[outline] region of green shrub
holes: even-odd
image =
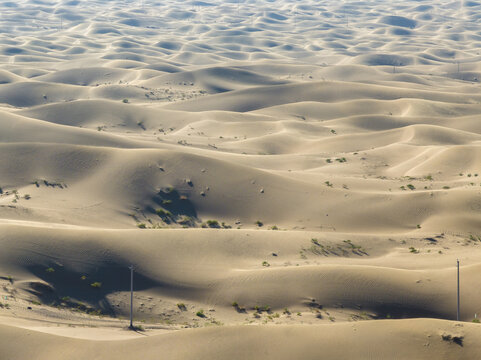
[[[51,267],[47,268],[45,271],[48,273],[52,273],[56,271]]]
[[[196,316],[203,318],[207,317],[206,316],[204,313],[204,310],[202,309],[200,309],[200,310],[196,312]]]
[[[220,225],[218,221],[216,220],[207,220],[206,223],[209,228],[220,228]]]
[[[171,212],[167,210],[161,209],[162,208],[158,209],[157,208],[156,213],[157,215],[163,218],[171,218],[173,216]]]
[[[101,282],[93,282],[95,283],[91,283],[90,286],[93,288],[101,288],[102,284]]]

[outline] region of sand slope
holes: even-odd
[[[72,359],[82,359],[88,357],[102,359],[116,359],[120,356],[129,357],[134,356],[146,359],[157,359],[160,355],[172,359],[182,359],[194,356],[200,359],[244,359],[248,358],[291,359],[300,356],[306,359],[314,359],[328,355],[340,359],[382,359],[394,357],[400,359],[427,359],[435,356],[439,359],[472,359],[479,351],[479,327],[475,325],[453,324],[443,321],[421,319],[398,322],[384,320],[382,328],[374,323],[303,326],[230,327],[193,330],[121,342],[75,340],[2,326],[0,330],[8,345],[3,348],[3,353],[11,359],[21,359],[32,356],[40,360],[58,356],[59,353]],[[32,347],[18,349],[23,341],[28,341]],[[341,343],[339,337],[343,338]]]

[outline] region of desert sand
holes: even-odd
[[[470,1],[345,1],[231,0],[181,1],[19,0],[0,3],[0,359],[365,359],[477,359],[481,350],[481,284],[479,278],[481,267],[481,27],[481,3]],[[134,266],[134,321],[137,331],[128,330],[130,303],[130,265]],[[460,321],[456,321],[456,259],[460,259]]]

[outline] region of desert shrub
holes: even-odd
[[[216,220],[207,220],[206,223],[209,228],[220,228],[220,225],[218,221]]]
[[[157,215],[164,218],[169,218],[173,216],[171,212],[167,210],[161,209],[162,208],[158,209],[157,208],[156,213]]]

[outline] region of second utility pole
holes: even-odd
[[[457,259],[457,321],[461,320],[460,319],[460,288],[459,271],[459,259]]]

